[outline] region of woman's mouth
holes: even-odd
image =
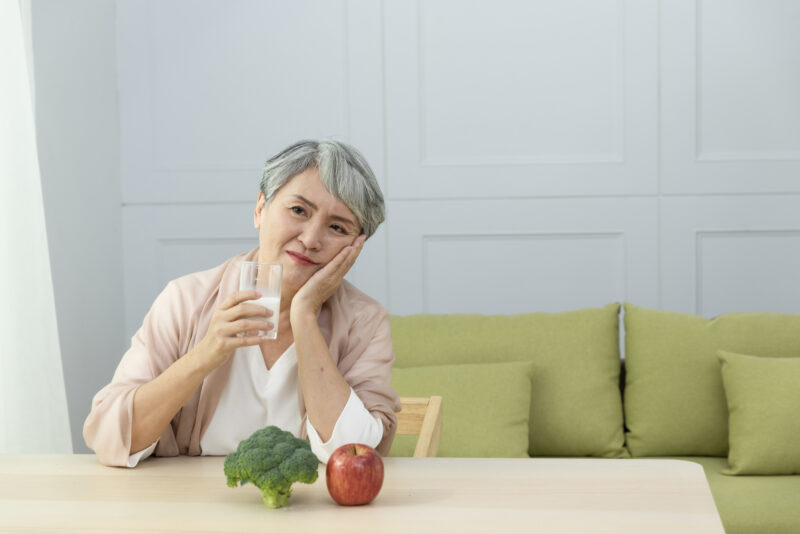
[[[305,255],[296,252],[288,251],[287,250],[287,254],[297,263],[301,265],[317,265],[317,263],[313,261]]]

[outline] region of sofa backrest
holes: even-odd
[[[458,315],[417,315],[391,317],[396,369],[413,369],[418,381],[425,379],[425,367],[431,367],[431,373],[442,373],[441,366],[451,364],[494,364],[512,362],[530,362],[530,408],[528,412],[528,453],[532,456],[573,456],[628,457],[624,443],[622,400],[619,387],[620,367],[619,342],[619,303],[613,303],[605,307],[557,313],[538,313],[504,316]],[[470,395],[485,397],[490,403],[492,396],[504,395],[503,382],[493,379],[482,384],[479,376],[470,385]],[[444,422],[442,442],[444,447],[448,424],[448,401],[445,397],[443,405]],[[404,391],[397,389],[401,395],[435,395],[438,391]],[[498,376],[488,368],[475,367],[471,374]]]
[[[717,352],[721,350],[763,357],[800,357],[800,315],[769,313],[729,313],[709,320],[696,315],[648,309],[625,303],[625,378],[624,401],[627,446],[632,456],[728,456],[728,409]]]

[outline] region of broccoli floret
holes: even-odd
[[[265,505],[270,508],[279,508],[287,505],[291,492],[291,487],[294,482],[313,483],[318,478],[318,459],[311,450],[309,443],[275,426],[270,426],[256,431],[248,438],[240,442],[236,451],[226,456],[224,464],[224,471],[227,478],[227,485],[232,488],[249,482],[260,488]]]

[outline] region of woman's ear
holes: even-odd
[[[265,196],[263,192],[259,192],[256,207],[254,211],[254,226],[256,229],[260,229],[261,216],[263,215],[263,211],[266,205],[266,201]]]

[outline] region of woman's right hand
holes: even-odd
[[[261,293],[256,290],[242,290],[231,295],[214,311],[206,336],[195,346],[194,351],[201,365],[207,368],[209,372],[225,363],[238,347],[257,345],[266,338],[254,334],[259,330],[271,330],[275,325],[267,318],[272,316],[273,312],[264,306],[246,302],[260,297]]]

